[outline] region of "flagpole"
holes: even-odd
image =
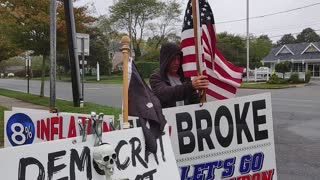
[[[250,39],[249,34],[249,0],[247,0],[247,19],[246,17],[247,24],[246,22],[247,28],[247,67],[246,71],[247,77],[247,83],[249,80],[249,51],[250,47],[248,46],[250,46],[249,41],[249,37]]]
[[[123,119],[123,126],[122,124],[123,129],[127,129],[129,128],[128,117],[128,64],[129,54],[130,46],[129,48],[130,38],[127,36],[123,36],[121,40],[122,45],[123,61],[123,113],[122,111]]]
[[[199,46],[198,42],[199,38],[198,33],[198,17],[197,4],[199,5],[198,1],[196,0],[192,0],[192,8],[193,24],[194,34],[195,46],[196,60],[197,72],[197,76],[203,75],[200,69],[199,58]],[[199,92],[200,96],[200,102],[202,103],[206,102],[206,94],[205,89],[201,89]]]

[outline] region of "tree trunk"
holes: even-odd
[[[44,97],[44,91],[45,77],[45,62],[47,58],[47,55],[43,55],[42,69],[41,82],[40,93],[40,97]]]

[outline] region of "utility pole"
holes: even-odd
[[[80,107],[83,107],[84,105],[84,77],[85,71],[84,67],[85,63],[84,46],[85,46],[84,43],[84,38],[81,38],[81,48],[82,64],[82,75],[81,73],[82,77],[82,92],[80,100]]]
[[[56,103],[56,20],[57,4],[56,0],[51,0],[50,11],[50,104],[49,108],[50,107],[49,111],[53,113],[57,112]]]
[[[249,80],[249,47],[250,49],[249,44],[249,37],[250,39],[249,34],[249,0],[247,0],[247,66],[246,70],[247,76],[247,83]]]
[[[79,61],[77,53],[76,38],[76,33],[74,16],[73,9],[73,4],[72,0],[64,0],[65,15],[66,19],[67,29],[69,51],[69,55],[71,68],[72,88],[73,94],[73,103],[75,107],[80,107],[80,74]]]
[[[31,62],[30,57],[28,50],[25,55],[26,61],[26,70],[27,84],[27,91],[28,95],[29,93],[30,85],[29,87],[30,83],[30,68],[31,64],[30,60]]]

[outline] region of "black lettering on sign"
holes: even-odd
[[[238,144],[242,144],[242,133],[243,131],[245,135],[248,141],[248,142],[252,142],[253,140],[252,136],[248,127],[246,120],[250,103],[251,102],[246,102],[244,105],[242,112],[242,114],[240,114],[240,111],[239,104],[235,104],[234,109],[235,107],[235,118],[237,127],[236,128],[237,136],[237,140]]]
[[[132,146],[132,150],[131,154],[132,164],[135,168],[136,166],[136,157],[142,165],[146,168],[148,168],[148,166],[145,161],[144,161],[140,155],[141,150],[142,150],[141,146],[141,142],[139,138],[135,137],[134,137],[129,141]],[[135,142],[139,143],[138,144],[137,148],[135,145],[136,144]]]
[[[232,116],[229,110],[226,106],[220,106],[217,110],[215,117],[215,123],[214,121],[216,136],[219,143],[222,147],[227,147],[231,144],[233,137],[233,125],[234,127]],[[221,134],[220,126],[220,123],[221,119],[223,116],[226,117],[226,118],[228,122],[228,133],[226,137],[222,137],[224,136]]]
[[[186,112],[182,113],[178,113],[176,114],[177,130],[178,137],[179,147],[180,154],[185,154],[193,152],[195,148],[195,139],[194,135],[191,130],[193,125],[192,122],[192,118],[190,114]],[[184,144],[184,138],[189,138],[190,142],[189,144]],[[184,123],[188,124],[187,125],[186,129],[183,129],[182,124]]]
[[[210,135],[212,131],[212,119],[210,113],[206,110],[205,109],[201,110],[195,111],[196,122],[197,136],[198,147],[199,151],[203,151],[204,149],[203,144],[203,140],[205,140],[209,148],[210,149],[214,149],[214,146],[211,138]],[[207,127],[204,129],[202,129],[201,123],[202,121],[206,121]]]
[[[258,116],[258,110],[266,109],[266,103],[264,99],[262,100],[254,101],[252,102],[253,110],[253,118],[254,124],[255,140],[257,141],[265,139],[268,139],[268,129],[259,131],[259,125],[264,124],[266,124],[266,116],[264,115]]]
[[[77,166],[78,170],[83,171],[86,164],[87,179],[90,180],[92,179],[91,161],[90,149],[88,147],[84,147],[82,151],[80,158],[77,150],[73,149],[71,149],[70,162],[70,180],[76,180],[75,175],[75,163]]]
[[[66,151],[56,151],[58,152],[50,153],[48,155],[48,179],[51,180],[53,176],[53,174],[55,174],[65,168],[66,166],[65,164],[61,164],[57,166],[55,166],[54,162],[59,159],[61,159],[61,157],[66,155]],[[61,180],[67,180],[68,178],[69,177],[65,177],[61,178]]]
[[[142,175],[137,175],[135,179],[136,180],[145,180],[143,179],[153,180],[153,174],[154,174],[158,171],[155,169],[152,170],[147,172]]]
[[[39,174],[38,175],[37,180],[44,180],[45,178],[45,171],[43,166],[40,161],[32,157],[27,157],[29,158],[21,158],[19,162],[18,175],[18,180],[26,180],[26,167],[30,165],[34,165],[38,166],[39,170]]]
[[[130,162],[130,158],[128,156],[126,159],[122,164],[120,161],[120,155],[119,157],[120,150],[122,147],[123,146],[127,144],[128,144],[125,140],[121,140],[118,144],[115,149],[116,154],[118,158],[117,162],[116,160],[116,165],[119,170],[124,170],[128,167]]]

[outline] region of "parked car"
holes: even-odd
[[[8,72],[7,77],[14,77],[14,73],[9,73]]]

